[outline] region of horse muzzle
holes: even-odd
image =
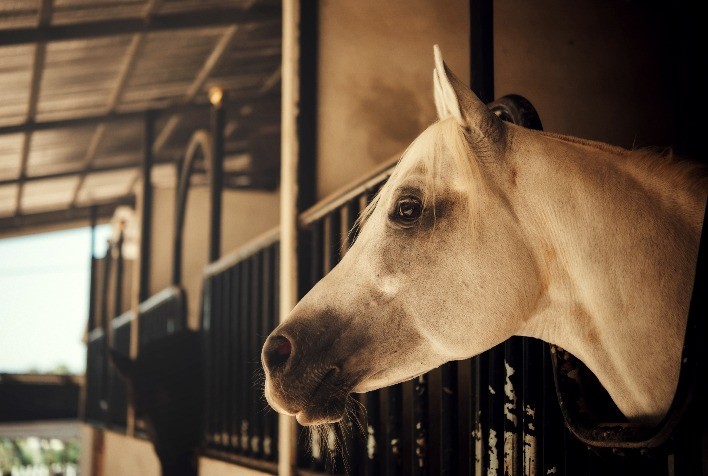
[[[324,351],[321,345],[312,345],[312,338],[296,338],[294,328],[285,326],[275,330],[265,342],[262,353],[262,361],[266,375],[265,395],[269,404],[280,413],[295,415],[301,425],[312,425],[337,422],[342,419],[346,411],[346,400],[355,382],[342,371],[342,366],[336,363],[331,352]]]

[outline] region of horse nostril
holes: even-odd
[[[267,370],[272,371],[285,366],[292,352],[292,345],[289,339],[281,335],[270,337],[267,341],[264,350],[264,360]]]

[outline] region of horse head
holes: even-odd
[[[513,172],[505,165],[506,149],[512,137],[508,127],[449,70],[436,47],[434,77],[435,99],[439,120],[422,133],[405,151],[392,175],[360,220],[358,237],[341,262],[308,293],[293,310],[288,319],[271,333],[263,348],[262,359],[266,372],[265,396],[278,412],[295,415],[301,424],[308,425],[338,421],[344,416],[346,396],[352,392],[365,392],[413,378],[448,361],[470,357],[488,349],[511,336],[534,304],[539,280],[531,254],[502,191],[513,178]]]

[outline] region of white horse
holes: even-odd
[[[421,134],[404,153],[393,174],[362,217],[360,235],[341,262],[307,294],[265,343],[262,358],[266,372],[265,394],[272,407],[306,425],[340,421],[345,411],[345,398],[352,392],[365,392],[413,378],[448,361],[472,357],[515,335],[535,337],[560,346],[581,359],[597,376],[624,415],[632,421],[654,423],[667,413],[675,392],[708,187],[704,169],[653,152],[627,150],[587,140],[524,129],[501,121],[445,66],[436,47],[434,78],[438,121]]]

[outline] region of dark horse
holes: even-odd
[[[138,357],[134,360],[112,351],[112,359],[120,373],[128,381],[128,395],[134,406],[136,418],[142,419],[145,423],[148,435],[160,462],[163,476],[197,476],[197,464],[193,451],[198,447],[203,415],[203,378],[202,345],[199,333],[192,331],[181,331],[148,343],[140,349]]]

